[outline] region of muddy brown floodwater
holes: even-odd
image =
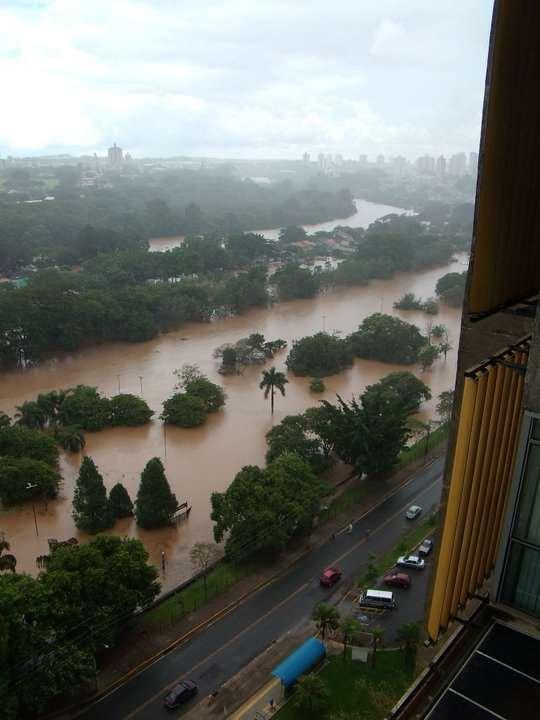
[[[109,396],[119,391],[140,394],[142,377],[142,394],[158,417],[163,400],[172,394],[175,381],[172,371],[186,363],[196,363],[212,380],[223,384],[228,396],[226,406],[198,429],[165,428],[157,418],[142,428],[117,428],[87,435],[86,453],[96,461],[108,488],[120,480],[135,499],[141,470],[152,456],[162,457],[169,481],[180,502],[186,500],[193,506],[189,518],[174,527],[149,532],[138,530],[132,518],[117,522],[112,533],[141,538],[156,566],[165,550],[168,568],[162,578],[165,589],[190,576],[189,551],[194,542],[212,539],[212,524],[209,517],[211,491],[224,491],[242,465],[265,463],[265,434],[271,427],[270,405],[258,387],[262,367],[250,367],[240,376],[222,378],[217,372],[218,364],[213,358],[213,348],[259,331],[269,339],[283,338],[290,342],[323,329],[351,333],[366,316],[379,311],[395,314],[425,329],[427,316],[418,312],[394,312],[391,304],[407,290],[424,297],[433,295],[437,279],[448,271],[461,271],[467,268],[467,257],[461,254],[449,265],[415,274],[400,274],[389,280],[371,282],[370,286],[337,290],[312,299],[287,302],[209,324],[188,324],[180,330],[141,344],[113,344],[92,348],[25,370],[14,371],[0,375],[0,409],[12,414],[16,406],[40,393],[82,383],[94,386]],[[32,503],[0,513],[0,531],[6,532],[21,571],[36,573],[35,558],[48,552],[47,538],[65,539],[75,536],[84,541],[88,538],[76,530],[71,515],[72,488],[82,458],[78,453],[61,456],[61,469],[64,481],[60,497],[45,507],[38,501],[35,505],[39,535],[35,532]],[[326,379],[327,391],[320,397],[309,392],[309,378],[297,378],[290,374],[285,397],[277,396],[273,423],[316,404],[321,397],[334,401],[336,392],[348,399],[388,373],[404,367],[357,359],[351,369]],[[454,386],[460,315],[459,311],[441,305],[441,312],[433,321],[447,325],[453,350],[424,374],[417,367],[409,368],[431,387],[433,399],[422,407],[422,415],[434,418],[437,394]],[[285,349],[272,363],[281,369],[288,353]]]

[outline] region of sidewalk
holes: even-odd
[[[368,485],[366,496],[359,502],[340,515],[314,529],[310,537],[297,544],[273,562],[260,570],[244,578],[194,612],[185,616],[170,626],[158,628],[144,628],[141,623],[135,622],[125,633],[123,640],[108,656],[106,666],[101,669],[97,677],[97,692],[103,691],[114,683],[118,683],[126,673],[134,671],[155,656],[165,652],[170,644],[180,639],[201,625],[210,622],[215,615],[230,605],[238,602],[239,598],[255,591],[262,585],[272,581],[275,576],[284,572],[310,550],[324,543],[330,535],[364,513],[407,480],[413,474],[424,465],[421,460],[399,471],[391,478],[385,481],[364,481]],[[429,454],[429,460],[438,457],[447,450],[443,444]],[[345,491],[351,483],[344,483],[339,489],[337,495]]]

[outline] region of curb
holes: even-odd
[[[202,630],[210,626],[239,606],[266,586],[274,582],[281,576],[288,572],[309,553],[325,543],[327,539],[316,545],[309,547],[284,568],[246,592],[238,598],[189,630],[156,653],[132,668],[119,678],[90,697],[66,708],[41,717],[40,720],[52,720],[66,716],[77,708],[81,710],[72,717],[77,719],[92,705],[106,697],[146,668],[182,644],[189,641],[192,637]],[[378,502],[352,521],[354,525],[413,481],[420,471],[424,471],[436,462],[439,458],[435,457],[428,463],[417,470],[400,484],[381,497]],[[81,709],[81,703],[85,707]]]

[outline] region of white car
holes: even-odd
[[[416,518],[421,514],[422,510],[423,509],[419,506],[417,505],[413,505],[409,507],[410,508],[406,511],[405,516],[405,517],[410,520],[414,520]]]
[[[424,569],[425,565],[425,560],[416,555],[400,556],[396,563],[397,566],[402,567],[412,568],[419,569]]]

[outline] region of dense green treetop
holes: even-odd
[[[276,271],[271,278],[271,282],[277,286],[278,295],[281,300],[315,297],[319,289],[319,280],[310,270],[293,264],[288,264]]]
[[[131,426],[143,425],[149,421],[154,413],[143,399],[135,395],[126,393],[113,396],[110,400],[110,405],[111,421],[112,425]]]
[[[332,465],[332,461],[327,450],[320,438],[314,432],[308,416],[302,415],[287,416],[270,430],[266,436],[268,447],[266,458],[267,463],[271,463],[284,453],[294,453],[307,462],[316,474],[320,474],[326,470]]]
[[[52,466],[56,466],[58,459],[58,449],[53,439],[44,433],[21,426],[9,426],[5,427],[0,427],[0,457],[5,456],[13,458],[27,458],[44,462]]]
[[[349,342],[331,334],[320,332],[312,336],[305,337],[295,343],[292,347],[286,361],[287,367],[297,375],[310,375],[316,377],[321,377],[334,374],[353,364],[353,354]]]
[[[419,351],[426,342],[417,327],[398,318],[380,313],[376,313],[364,319],[357,331],[348,338],[354,353],[359,357],[387,362],[403,364],[411,364],[417,361]]]
[[[59,473],[50,465],[45,462],[27,457],[18,458],[0,457],[0,499],[5,506],[13,505],[24,501],[30,498],[53,498],[57,496],[61,481]]]
[[[69,390],[59,409],[59,418],[63,425],[74,425],[88,431],[96,431],[101,430],[111,423],[111,401],[101,396],[96,388],[83,385],[79,385]]]
[[[164,401],[161,418],[165,423],[186,428],[198,426],[206,420],[208,413],[205,401],[198,397],[185,393],[176,393],[170,398]]]
[[[369,398],[375,395],[380,395],[387,398],[389,403],[395,400],[401,403],[404,409],[408,412],[412,412],[417,410],[422,402],[431,399],[431,393],[429,387],[411,373],[407,371],[401,371],[388,374],[375,384],[368,386],[363,394],[363,398]]]
[[[225,553],[229,559],[238,562],[257,552],[273,552],[282,550],[293,535],[309,529],[319,506],[320,499],[327,491],[327,486],[317,479],[309,465],[294,453],[286,453],[281,455],[264,470],[256,466],[246,466],[237,475],[225,493],[213,493],[211,498],[215,540],[220,543],[226,535]]]

